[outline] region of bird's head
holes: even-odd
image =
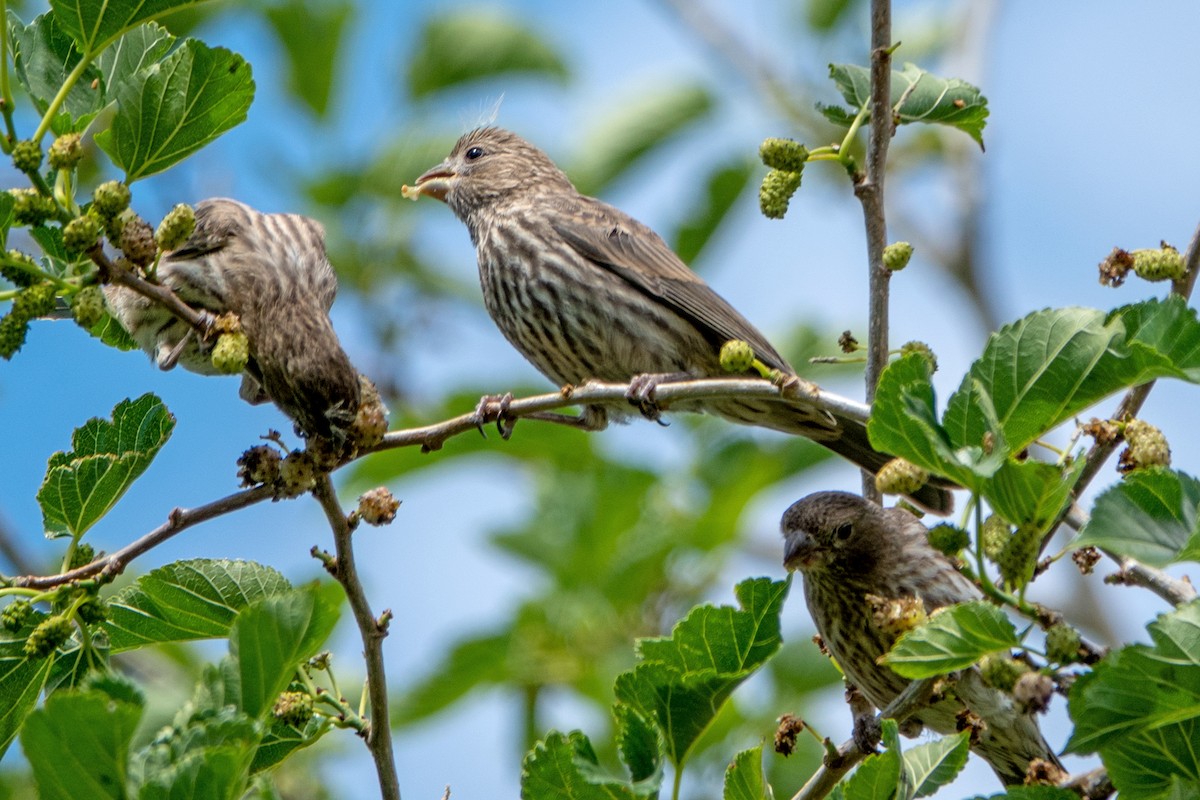
[[[570,181],[545,153],[516,134],[500,128],[486,127],[473,130],[460,138],[447,158],[421,175],[412,186],[402,187],[402,195],[414,200],[424,195],[446,202],[459,217],[465,219],[473,212],[520,193],[565,189],[574,191]]]
[[[784,564],[789,570],[806,573],[822,571],[847,572],[867,572],[873,567],[884,544],[880,535],[885,532],[881,507],[855,495],[842,492],[818,492],[801,499],[788,508],[782,517],[781,530],[785,541]]]

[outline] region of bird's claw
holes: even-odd
[[[481,398],[475,409],[476,425],[481,434],[485,436],[484,425],[493,420],[496,424],[497,430],[502,439],[506,440],[510,438],[517,419],[508,414],[514,396],[510,392],[502,395],[486,395]]]
[[[661,376],[650,374],[641,374],[633,377],[626,393],[627,400],[636,407],[644,417],[665,427],[669,424],[662,419],[662,411],[656,400],[656,390]]]
[[[882,736],[882,728],[878,717],[872,713],[857,715],[854,721],[852,737],[857,748],[862,752],[868,754],[875,753]]]

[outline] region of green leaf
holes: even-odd
[[[1108,395],[1159,377],[1189,377],[1200,367],[1200,325],[1193,310],[1184,308],[1180,299],[1151,301],[1125,307],[1107,316],[1098,310],[1072,307],[1039,311],[1005,327],[991,336],[982,356],[975,362],[947,407],[943,423],[955,445],[978,442],[988,432],[992,413],[999,420],[1010,453],[1018,453],[1038,438]]]
[[[1097,499],[1090,518],[1072,547],[1093,546],[1155,566],[1164,566],[1179,560],[1200,560],[1200,513],[1200,481],[1184,473],[1167,469],[1152,469],[1132,471],[1119,483],[1109,488]]]
[[[231,800],[242,797],[249,779],[249,767],[261,735],[261,725],[230,706],[188,716],[158,734],[152,742],[134,756],[131,770],[138,800]]]
[[[676,231],[673,240],[673,249],[682,261],[689,264],[693,263],[718,229],[748,185],[754,169],[752,164],[744,160],[739,160],[733,163],[717,167],[709,174],[704,192],[698,195],[696,204],[686,215],[684,221]]]
[[[123,400],[113,409],[112,422],[94,417],[72,434],[72,452],[56,452],[49,460],[47,474],[36,496],[42,509],[47,535],[56,536],[69,532],[78,538],[109,510],[150,463],[171,434],[175,420],[161,400],[152,394],[146,394],[136,400]]]
[[[278,695],[288,685],[300,663],[317,653],[336,623],[343,594],[341,588],[335,584],[322,586],[314,584],[288,593],[269,596],[255,602],[239,613],[230,634],[230,652],[238,662],[241,692],[241,710],[254,719],[269,712]]]
[[[906,796],[903,790],[905,774],[902,768],[902,755],[899,748],[897,725],[894,720],[886,719],[881,722],[884,728],[884,740],[888,747],[887,751],[868,756],[844,784],[844,796],[846,800],[889,800],[893,798]]]
[[[664,744],[661,733],[652,722],[627,705],[616,703],[613,710],[616,721],[616,741],[619,753],[634,782],[650,780],[661,781],[662,773]]]
[[[152,644],[224,637],[228,635],[238,613],[260,599],[286,594],[292,589],[290,583],[273,568],[246,561],[195,559],[168,564],[140,577],[110,598],[105,626],[113,653]]]
[[[735,589],[741,608],[702,606],[694,609],[674,629],[670,638],[639,639],[637,652],[643,662],[616,678],[615,693],[618,701],[627,704],[648,719],[655,719],[666,740],[668,756],[678,769],[691,747],[711,722],[729,694],[780,648],[779,613],[791,582],[760,578],[743,581]]]
[[[97,62],[106,92],[111,96],[113,88],[162,60],[170,50],[176,39],[169,31],[154,23],[146,23],[131,30],[102,52]]]
[[[1174,778],[1200,782],[1200,645],[1200,601],[1194,601],[1158,618],[1147,627],[1154,645],[1130,645],[1109,654],[1089,673],[1082,673],[1070,691],[1068,708],[1076,726],[1065,749],[1073,753],[1099,752],[1122,799],[1157,798],[1171,788]]]
[[[1064,466],[1030,460],[1022,461],[1008,460],[984,486],[982,492],[995,512],[1012,524],[1044,530],[1057,519],[1060,512],[1071,500],[1071,494],[1087,463],[1083,458],[1077,458],[1071,464]]]
[[[319,117],[325,116],[335,77],[340,47],[345,29],[352,18],[355,6],[347,0],[338,0],[315,3],[310,0],[290,0],[286,3],[269,5],[265,10],[266,18],[274,29],[287,57],[287,79],[289,91],[305,103]]]
[[[521,800],[633,800],[657,795],[658,785],[636,787],[627,781],[604,774],[600,769],[596,755],[587,737],[577,730],[568,734],[551,732],[528,753],[522,765],[521,788]]]
[[[1003,793],[993,795],[988,800],[1078,800],[1079,795],[1071,791],[1054,786],[1035,785],[1033,786],[1011,786]]]
[[[422,98],[439,91],[481,78],[522,73],[563,82],[569,74],[565,62],[546,39],[509,16],[475,7],[469,11],[432,18],[418,36],[416,51],[408,60],[408,87],[413,98]]]
[[[160,17],[169,11],[195,4],[199,0],[106,0],[100,3],[93,0],[50,0],[51,9],[65,30],[75,41],[81,52],[94,55],[131,28]]]
[[[818,32],[826,32],[832,30],[842,20],[846,18],[847,12],[855,7],[855,0],[805,0],[805,16],[809,27]]]
[[[773,796],[771,789],[764,779],[762,764],[762,745],[739,752],[726,770],[724,782],[723,800],[771,800]]]
[[[255,88],[250,66],[241,56],[223,48],[211,48],[195,39],[186,39],[171,55],[116,86],[114,90],[117,106],[111,129],[96,134],[95,141],[125,173],[127,183],[164,170],[185,158],[244,120],[254,95]]]
[[[930,471],[950,478],[964,486],[979,491],[985,479],[995,473],[1003,464],[1005,451],[1003,434],[994,421],[986,437],[982,432],[973,439],[959,439],[957,444],[937,420],[934,392],[931,381],[932,369],[928,359],[919,354],[911,354],[891,362],[881,375],[868,429],[871,444],[878,449],[906,459]]]
[[[31,659],[25,655],[23,650],[26,639],[36,624],[45,619],[45,615],[35,613],[19,631],[11,632],[6,629],[0,629],[0,757],[4,754],[36,704],[54,663],[55,658]]]
[[[905,750],[903,754],[903,765],[909,786],[913,787],[912,797],[918,798],[931,795],[954,780],[967,762],[969,755],[969,735],[964,732],[939,738]]]
[[[100,321],[87,331],[92,335],[98,338],[105,344],[122,351],[129,351],[138,349],[139,345],[117,320],[106,311]]]
[[[944,79],[927,72],[914,64],[906,63],[901,71],[893,70],[891,77],[891,100],[895,118],[900,124],[917,123],[934,123],[948,125],[966,133],[983,147],[982,133],[989,113],[986,100],[977,87],[959,79]],[[819,107],[834,124],[843,124],[868,104],[870,96],[870,72],[868,68],[849,64],[830,64],[830,75],[852,111],[836,108]]]
[[[617,108],[608,110],[588,131],[579,148],[582,157],[567,170],[581,193],[589,195],[599,194],[624,173],[643,155],[709,115],[715,105],[710,92],[700,84],[671,86],[655,85],[624,101]]]
[[[116,700],[101,691],[57,692],[48,697],[44,707],[30,714],[21,733],[21,743],[38,787],[38,796],[43,800],[75,800],[79,798],[124,800],[126,796],[126,774],[130,741],[142,713],[141,705]]]
[[[902,635],[893,647],[884,657],[884,661],[899,675],[914,679],[938,676],[972,665],[984,655],[1014,647],[1019,644],[1013,624],[999,608],[979,599],[937,610],[914,629]]]
[[[263,737],[250,764],[250,772],[254,774],[277,765],[294,752],[312,745],[333,728],[328,719],[315,717],[306,724],[302,730],[278,721],[274,722]]]
[[[72,71],[78,66],[82,58],[69,34],[53,14],[43,14],[25,27],[14,16],[10,15],[15,62],[15,72],[19,81],[29,94],[40,114],[44,114]],[[70,89],[52,121],[52,130],[57,134],[84,130],[106,104],[99,81],[102,72],[94,65],[88,65]]]

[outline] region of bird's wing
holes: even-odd
[[[641,292],[662,302],[703,331],[715,349],[733,338],[749,342],[758,358],[770,367],[793,372],[786,361],[757,329],[680,260],[662,239],[648,227],[616,209],[592,198],[571,198],[570,205],[551,217],[551,226],[566,242],[586,258],[619,276]]]

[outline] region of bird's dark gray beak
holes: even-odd
[[[790,571],[801,570],[811,566],[818,554],[818,548],[813,538],[804,530],[788,532],[785,537],[784,560],[784,566]]]
[[[449,162],[443,162],[424,173],[416,180],[413,186],[402,186],[401,192],[404,197],[416,201],[422,195],[427,195],[444,202],[446,194],[452,187],[457,175],[450,167]]]

